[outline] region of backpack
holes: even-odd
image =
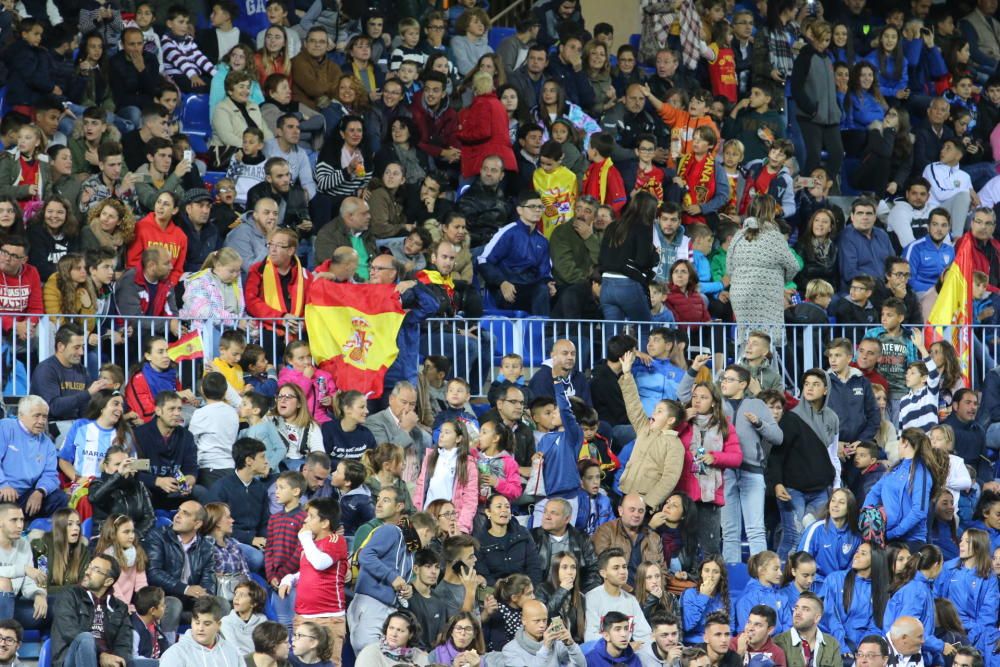
[[[354,552],[350,557],[351,577],[351,581],[356,582],[359,574],[360,565],[359,558],[361,550],[368,544],[374,534],[381,526],[378,526],[371,530],[360,544],[356,546]]]
[[[862,541],[882,547],[885,547],[886,516],[884,508],[880,506],[867,506],[861,509],[858,526],[861,534]]]

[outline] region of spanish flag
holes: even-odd
[[[204,349],[201,334],[197,331],[193,331],[170,344],[167,351],[168,355],[173,362],[189,361],[204,357]]]
[[[971,327],[973,323],[972,294],[973,283],[972,276],[974,263],[973,254],[974,250],[971,234],[966,234],[957,241],[955,259],[945,274],[940,292],[928,317],[925,337],[927,346],[938,340],[946,340],[952,343],[959,357],[966,385],[970,387]]]
[[[305,309],[305,317],[311,352],[315,361],[334,376],[339,389],[358,390],[374,399],[382,395],[384,374],[398,356],[397,335],[405,315],[395,285],[376,285],[337,283],[327,280],[317,280],[310,288]]]

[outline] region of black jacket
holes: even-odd
[[[43,48],[32,46],[19,37],[7,49],[4,56],[9,72],[6,101],[9,107],[18,105],[33,106],[44,96],[52,93],[55,84],[51,75],[51,61],[48,54]]]
[[[232,471],[217,479],[208,491],[208,497],[210,501],[223,502],[229,505],[234,523],[232,537],[243,544],[251,544],[254,537],[266,537],[268,520],[270,516],[267,485],[257,479],[253,479],[249,486],[245,485],[236,472]]]
[[[606,361],[602,359],[591,372],[590,384],[591,394],[593,398],[594,406],[601,418],[613,426],[630,424],[620,386],[618,382],[620,375],[615,373],[608,365]]]
[[[578,617],[577,611],[572,605],[572,592],[561,587],[555,587],[548,579],[535,589],[535,598],[545,604],[550,618],[557,616],[562,617],[574,640],[578,643],[582,643],[585,629],[579,621],[582,617]]]
[[[195,42],[204,55],[213,63],[219,63],[222,57],[228,54],[220,53],[218,37],[215,28],[205,28],[195,32]],[[239,32],[238,43],[249,47],[253,50],[256,50],[256,45],[252,37],[238,28],[234,28]]]
[[[101,477],[93,479],[89,487],[88,495],[93,511],[94,524],[101,525],[107,517],[116,514],[126,515],[133,519],[136,533],[141,540],[155,525],[155,514],[150,494],[145,485],[134,475],[127,478],[117,473],[110,475],[102,472]]]
[[[222,247],[223,239],[217,226],[208,221],[202,226],[201,230],[196,230],[185,211],[180,211],[176,219],[180,227],[187,237],[188,241],[188,249],[184,264],[184,271],[193,273],[201,270],[204,263],[208,256]]]
[[[912,288],[907,288],[903,301],[907,309],[907,315],[904,321],[904,324],[920,326],[924,323],[921,306]],[[885,284],[884,278],[877,278],[875,287],[871,297],[871,301],[877,312],[881,312],[881,307],[885,300],[886,300],[894,295]]]
[[[184,552],[179,539],[171,526],[161,526],[152,530],[143,541],[143,545],[148,555],[147,577],[149,584],[161,587],[169,595],[183,599],[185,588],[190,585],[199,585],[212,595],[216,593],[216,582],[214,568],[215,551],[213,545],[203,537],[196,538],[197,542],[188,552],[191,575],[187,581],[180,579],[184,564]]]
[[[256,202],[260,199],[266,197],[274,199],[279,206],[279,226],[294,229],[298,224],[310,219],[308,204],[308,196],[302,187],[294,183],[291,186],[289,192],[283,195],[274,191],[270,183],[264,181],[252,187],[247,193],[247,202],[245,210],[253,212]],[[298,233],[303,236],[302,232]]]
[[[934,132],[928,123],[924,123],[915,129],[914,151],[911,177],[920,176],[927,165],[933,162],[939,161],[941,145],[945,139],[954,138],[955,134],[952,128],[947,125],[943,126],[940,138]]]
[[[471,247],[475,248],[486,245],[498,230],[510,222],[513,215],[513,209],[504,194],[502,183],[495,188],[488,188],[477,178],[460,197],[457,203],[457,211],[466,217],[471,243]]]
[[[575,556],[579,567],[578,575],[581,583],[581,591],[585,593],[602,584],[597,567],[597,557],[592,543],[585,534],[569,525],[567,529],[568,550]],[[538,552],[542,565],[542,571],[546,573],[550,572],[552,561],[552,552],[548,533],[540,527],[532,530],[531,534]]]
[[[517,573],[527,575],[536,587],[541,583],[543,574],[537,549],[526,529],[516,521],[511,521],[508,525],[507,535],[499,539],[488,532],[488,526],[484,525],[474,536],[479,541],[480,547],[477,557],[476,568],[479,574],[486,578],[488,585],[493,586],[498,579]]]
[[[592,109],[595,104],[596,95],[583,69],[576,71],[572,66],[561,61],[558,54],[550,55],[550,63],[545,72],[546,78],[558,81],[563,87],[567,100],[576,104],[586,111]]]
[[[80,586],[75,586],[66,590],[56,598],[52,614],[51,643],[53,660],[52,664],[56,667],[62,667],[66,650],[78,634],[91,631],[94,612],[94,604],[90,593]],[[132,627],[129,617],[128,606],[113,596],[113,591],[109,590],[104,599],[99,602],[105,607],[104,616],[104,637],[109,652],[125,660],[130,660],[132,647]]]
[[[120,51],[109,59],[110,75],[109,79],[114,82],[112,93],[116,108],[120,109],[127,106],[135,106],[141,108],[152,103],[154,94],[160,83],[159,64],[154,54],[143,52],[144,70],[140,73],[125,55],[124,51]]]
[[[769,457],[767,469],[768,487],[778,484],[806,493],[819,491],[830,486],[835,476],[835,472],[824,442],[798,415],[786,411],[778,424],[784,436],[781,446],[772,447]]]
[[[138,640],[138,644],[136,652],[137,657],[151,658],[153,653],[153,646],[154,638],[159,648],[159,656],[170,646],[169,641],[158,624],[154,624],[155,637],[135,612],[130,617],[132,628]]]

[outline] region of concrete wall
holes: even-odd
[[[615,27],[615,48],[627,42],[630,34],[640,32],[640,21],[639,0],[581,0],[582,12],[589,30],[598,22],[607,22]]]

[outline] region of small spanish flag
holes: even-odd
[[[399,295],[393,285],[344,284],[320,279],[310,289],[305,310],[305,316],[312,356],[319,366],[333,375],[339,388],[357,390],[376,398],[382,395],[384,375],[398,355],[396,338],[404,317]]]
[[[193,331],[170,344],[167,351],[170,358],[173,362],[190,361],[195,359],[204,358],[204,349],[201,334],[197,331]]]

